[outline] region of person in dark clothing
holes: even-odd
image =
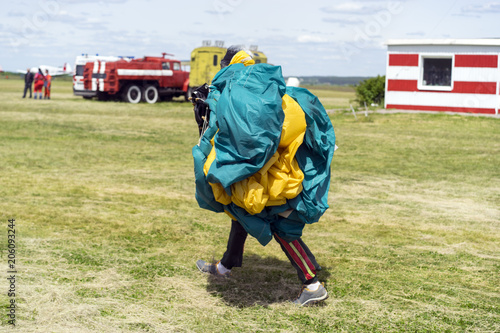
[[[25,75],[25,86],[24,88],[23,99],[24,97],[25,99],[28,88],[30,94],[29,98],[32,98],[32,86],[34,79],[34,77],[33,72],[32,74],[29,67],[27,70],[27,72]]]

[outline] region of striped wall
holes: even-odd
[[[390,109],[421,110],[466,112],[488,114],[497,114],[500,106],[499,82],[500,78],[499,53],[493,54],[487,54],[478,52],[466,54],[453,53],[442,45],[439,52],[432,52],[428,50],[424,53],[419,52],[417,46],[410,52],[391,51],[389,48],[387,63],[386,80],[385,108]],[[443,56],[452,58],[451,87],[444,88],[437,86],[431,87],[425,86],[420,82],[422,75],[422,56]]]

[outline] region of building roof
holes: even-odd
[[[402,45],[454,45],[477,46],[500,46],[500,38],[486,38],[482,39],[390,39],[385,42],[385,45],[389,46]]]

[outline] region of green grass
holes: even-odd
[[[332,86],[325,85],[321,86],[303,86],[308,89],[319,98],[324,106],[326,110],[335,109],[349,109],[351,103],[355,107],[357,104],[354,103],[355,97],[355,91],[353,87],[347,86]]]
[[[329,201],[330,207],[320,222],[306,227],[303,238],[324,268],[319,274],[331,297],[321,305],[299,309],[289,304],[300,288],[295,272],[276,243],[263,247],[253,238],[247,239],[243,268],[234,269],[232,279],[222,281],[200,274],[194,264],[197,259],[219,259],[224,252],[230,223],[228,217],[199,209],[195,200],[191,147],[197,143],[197,130],[190,104],[178,101],[152,105],[89,101],[73,96],[70,82],[54,80],[51,101],[21,100],[22,84],[21,80],[0,80],[0,178],[1,244],[6,244],[8,218],[16,218],[18,313],[16,332],[457,332],[500,332],[500,170],[500,125],[498,119],[437,114],[372,114],[355,118],[349,113],[332,114],[339,149],[334,156]],[[347,107],[353,93],[313,88],[323,102],[338,99],[332,106]],[[6,245],[1,252],[0,304],[4,310],[7,303]],[[8,329],[5,315],[1,314],[0,331]]]

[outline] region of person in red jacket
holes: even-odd
[[[44,82],[45,78],[41,70],[42,69],[39,69],[34,78],[34,99],[37,99],[37,93],[39,93],[39,99],[42,99],[42,89],[44,85]]]
[[[52,78],[47,69],[46,71],[44,85],[44,99],[50,99],[51,84],[51,80]]]

